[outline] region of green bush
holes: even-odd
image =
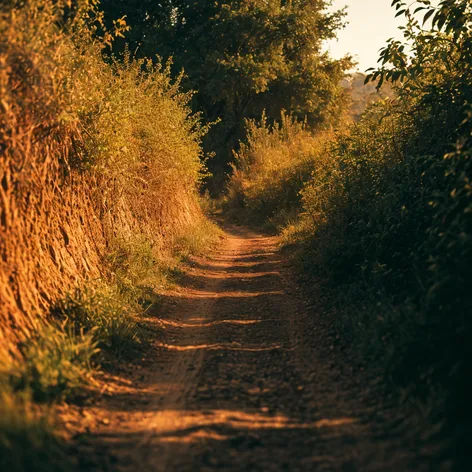
[[[304,124],[282,113],[281,122],[270,125],[264,115],[260,122],[252,121],[247,122],[247,142],[241,144],[240,150],[235,153],[235,162],[231,179],[228,186],[225,204],[227,210],[240,219],[251,222],[265,222],[269,227],[278,228],[295,218],[300,205],[300,191],[310,176],[315,161],[324,150],[324,144],[327,140],[328,135],[319,135],[315,138],[306,128]]]
[[[466,313],[470,305],[465,288],[471,279],[465,267],[470,257],[468,246],[471,237],[469,217],[470,199],[468,178],[470,155],[463,142],[456,152],[446,153],[461,120],[457,117],[455,127],[450,122],[451,136],[439,144],[434,126],[443,130],[444,122],[437,114],[430,121],[427,116],[404,118],[405,103],[386,103],[375,107],[346,135],[339,136],[332,149],[332,164],[323,174],[315,173],[302,192],[304,237],[309,270],[323,275],[333,286],[342,287],[345,293],[368,293],[373,301],[382,303],[380,310],[374,310],[371,320],[366,320],[363,329],[368,329],[371,340],[385,335],[385,329],[379,329],[377,318],[390,319],[391,342],[398,344],[394,354],[397,375],[418,383],[424,369],[430,369],[432,359],[438,355],[443,358],[447,345],[454,350],[459,346],[450,343],[450,337],[461,325],[468,333]],[[387,306],[393,306],[397,317],[380,314]],[[406,316],[402,307],[414,307]],[[418,360],[411,364],[412,351]],[[456,364],[450,358],[449,368]],[[447,326],[453,331],[446,335]]]
[[[301,193],[303,209],[299,224],[288,227],[285,232],[285,241],[301,241],[306,271],[329,283],[342,303],[339,311],[342,324],[355,341],[364,343],[368,353],[387,362],[389,379],[409,396],[433,405],[430,418],[445,424],[457,439],[455,452],[462,461],[472,429],[468,405],[472,331],[472,298],[470,290],[472,283],[472,194],[471,182],[472,82],[470,47],[470,25],[472,14],[469,3],[458,0],[442,3],[437,11],[422,1],[424,9],[431,10],[437,29],[426,33],[412,18],[406,32],[414,42],[415,57],[407,59],[400,44],[393,41],[382,53],[384,67],[372,77],[393,80],[401,78],[396,99],[377,104],[364,115],[360,122],[338,136],[331,147],[329,160],[322,172],[315,172]]]

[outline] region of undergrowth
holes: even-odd
[[[211,253],[217,242],[224,232],[214,222],[208,219],[200,224],[194,226],[188,231],[186,231],[177,236],[174,245],[174,257],[177,262],[184,261],[191,255],[202,255]]]
[[[14,390],[27,391],[31,392],[33,400],[41,402],[48,401],[71,399],[85,389],[91,382],[93,369],[92,360],[97,351],[95,343],[92,337],[80,331],[76,333],[70,328],[64,325],[56,326],[51,325],[41,327],[33,338],[26,340],[20,345],[21,359],[16,362],[10,372],[10,381]]]
[[[141,321],[143,313],[158,301],[158,294],[169,284],[182,256],[204,250],[217,232],[200,207],[199,188],[206,173],[201,140],[206,131],[188,105],[193,94],[181,92],[179,77],[172,79],[169,64],[161,64],[157,58],[136,60],[127,50],[118,58],[109,53],[114,39],[127,31],[124,19],[116,19],[113,29],[106,29],[96,0],[38,0],[30,1],[10,0],[0,6],[0,306],[0,352],[2,395],[0,406],[1,435],[0,468],[13,471],[59,469],[53,450],[59,446],[48,423],[35,414],[37,405],[79,400],[91,385],[101,363],[132,356],[145,345],[146,334]],[[4,408],[14,409],[6,416]]]
[[[117,356],[130,355],[140,347],[141,343],[138,331],[136,307],[132,306],[123,296],[116,287],[101,285],[91,286],[78,289],[68,294],[54,305],[52,311],[53,316],[59,319],[63,319],[66,327],[77,333],[83,332],[91,336],[100,349],[110,351]]]
[[[270,125],[264,115],[260,121],[248,121],[246,142],[241,143],[240,150],[235,153],[235,162],[233,166],[233,174],[228,186],[224,204],[225,211],[240,221],[262,225],[269,229],[280,229],[290,221],[296,219],[301,203],[300,191],[309,179],[318,156],[324,152],[324,146],[329,137],[329,132],[315,137],[306,127],[304,123],[297,122],[293,117],[282,114],[281,121]]]
[[[93,375],[95,370],[94,359],[97,352],[96,344],[91,336],[82,332],[76,333],[64,324],[40,324],[34,336],[19,345],[19,357],[6,359],[0,370],[0,470],[16,472],[34,471],[47,472],[65,472],[74,470],[73,462],[68,455],[68,446],[59,434],[51,405],[65,400],[74,401],[85,395],[93,381]]]

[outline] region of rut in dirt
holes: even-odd
[[[339,353],[333,345],[334,334],[329,316],[318,313],[316,303],[305,298],[295,283],[288,264],[277,248],[277,240],[231,225],[214,258],[194,260],[182,289],[169,294],[163,308],[149,321],[165,328],[166,336],[157,341],[144,367],[131,373],[135,385],[132,391],[110,399],[101,407],[110,411],[110,424],[95,432],[92,443],[107,459],[108,470],[145,471],[368,471],[431,470],[419,451],[419,443],[401,428],[398,413],[381,395],[375,379],[369,379]]]

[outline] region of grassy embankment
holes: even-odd
[[[54,426],[50,405],[60,401],[72,401],[93,385],[94,375],[104,358],[110,361],[138,352],[147,341],[139,317],[156,299],[184,255],[206,250],[218,233],[203,213],[198,189],[205,172],[200,142],[205,131],[187,106],[190,96],[179,91],[179,81],[173,82],[166,68],[144,61],[104,59],[103,52],[125,26],[118,21],[115,31],[104,31],[95,2],[81,1],[71,9],[68,1],[43,0],[24,3],[13,0],[1,6],[0,20],[0,256],[0,470],[65,470],[68,460]]]
[[[451,439],[457,462],[467,455],[465,446],[470,439],[471,429],[468,401],[472,335],[471,313],[472,259],[472,133],[470,47],[470,5],[456,1],[469,10],[443,10],[443,31],[421,32],[413,25],[416,55],[408,66],[398,58],[403,52],[392,45],[394,78],[403,77],[403,84],[397,84],[395,97],[372,106],[357,123],[327,139],[311,135],[299,125],[285,119],[281,128],[271,129],[264,124],[249,123],[249,138],[236,157],[236,169],[228,191],[228,205],[260,221],[276,224],[286,246],[299,249],[306,279],[322,283],[331,303],[336,300],[340,328],[348,340],[361,347],[366,359],[383,365],[392,386]]]

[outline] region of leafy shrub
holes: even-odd
[[[433,31],[425,32],[403,1],[393,2],[405,7],[410,21],[406,31],[407,38],[413,41],[414,58],[408,58],[401,44],[393,40],[381,54],[381,69],[371,76],[380,80],[403,80],[397,87],[397,98],[373,106],[356,125],[337,137],[330,150],[331,158],[323,173],[315,172],[302,191],[303,210],[300,224],[286,229],[286,241],[300,240],[305,247],[304,256],[306,270],[324,278],[334,289],[346,308],[339,310],[355,341],[364,340],[369,353],[386,360],[390,379],[410,395],[434,405],[430,412],[434,420],[445,423],[456,439],[455,445],[458,462],[465,458],[472,425],[468,403],[472,334],[471,266],[472,262],[471,117],[472,84],[470,47],[472,10],[468,1],[452,0],[443,2],[436,9],[425,1],[418,2],[433,21]]]

